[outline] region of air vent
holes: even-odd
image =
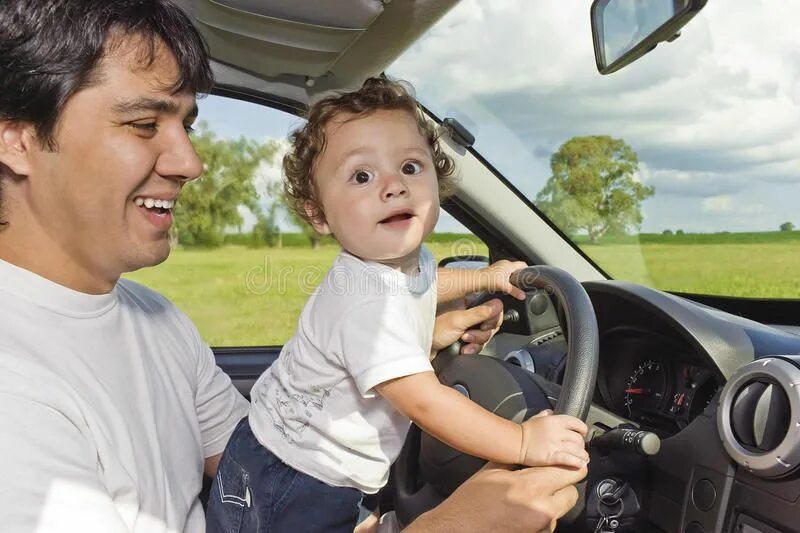
[[[793,472],[800,462],[800,369],[789,361],[777,358],[767,358],[754,361],[740,368],[729,380],[722,392],[718,409],[718,429],[725,449],[735,461],[760,477],[773,478],[785,476]]]

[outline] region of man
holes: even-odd
[[[212,354],[189,319],[159,294],[121,278],[121,274],[163,262],[169,254],[168,232],[181,188],[203,169],[187,135],[196,116],[195,94],[209,91],[213,83],[203,42],[185,15],[166,0],[18,0],[0,4],[0,304],[0,472],[0,522],[7,531],[203,531],[204,521],[198,498],[203,472],[213,477],[223,447],[238,420],[246,414],[247,404],[216,365]],[[575,501],[574,483],[586,473],[557,470],[511,472],[498,467],[482,471],[437,509],[421,517],[409,531],[545,529]],[[496,303],[447,316],[437,327],[436,341],[440,346],[461,336],[465,329],[499,313]],[[477,343],[487,340],[479,330],[470,330]]]

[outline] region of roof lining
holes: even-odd
[[[224,86],[234,86],[250,91],[265,91],[306,105],[322,93],[357,88],[367,77],[379,75],[414,42],[456,4],[458,0],[393,0],[385,3],[380,0],[305,0],[301,3],[294,0],[175,0],[192,16],[197,26],[208,42],[218,82]],[[316,26],[308,23],[307,12],[298,20],[287,20],[265,15],[272,4],[278,8],[310,11],[309,5],[336,5],[327,11],[332,13],[345,8],[364,10],[371,17],[369,7],[377,12],[366,29],[341,27],[341,19],[333,26]],[[237,8],[251,4],[259,6],[258,12],[249,14]]]

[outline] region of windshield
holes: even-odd
[[[599,76],[594,63],[588,2],[462,1],[394,64],[387,74],[412,82],[420,100],[440,118],[455,117],[476,137],[475,148],[610,276],[673,291],[749,297],[799,298],[800,292],[796,266],[800,249],[800,215],[796,206],[800,190],[800,34],[787,21],[800,21],[800,4],[751,2],[746,9],[731,9],[730,3],[712,1],[683,31],[683,35],[611,76]]]

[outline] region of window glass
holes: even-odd
[[[198,102],[201,120],[192,136],[195,146],[205,162],[204,176],[186,186],[177,205],[173,252],[164,263],[126,276],[151,287],[165,295],[189,315],[211,346],[248,346],[281,345],[294,333],[298,316],[309,295],[320,282],[340,249],[333,239],[318,239],[308,227],[304,234],[277,200],[281,176],[280,165],[290,131],[302,124],[301,119],[274,109],[222,97],[210,96]],[[428,244],[437,260],[453,255],[487,255],[487,248],[446,212],[442,211],[438,225]]]
[[[551,2],[462,0],[387,70],[391,76],[412,82],[421,101],[438,117],[456,117],[477,138],[473,147],[557,225],[581,250],[611,276],[668,290],[743,297],[800,298],[796,264],[800,240],[800,215],[796,205],[800,192],[800,69],[800,33],[788,21],[800,20],[800,4],[793,2],[749,3],[742,9],[730,9],[730,3],[712,1],[684,29],[676,41],[662,44],[638,61],[609,76],[598,75],[593,54],[588,2]]]

